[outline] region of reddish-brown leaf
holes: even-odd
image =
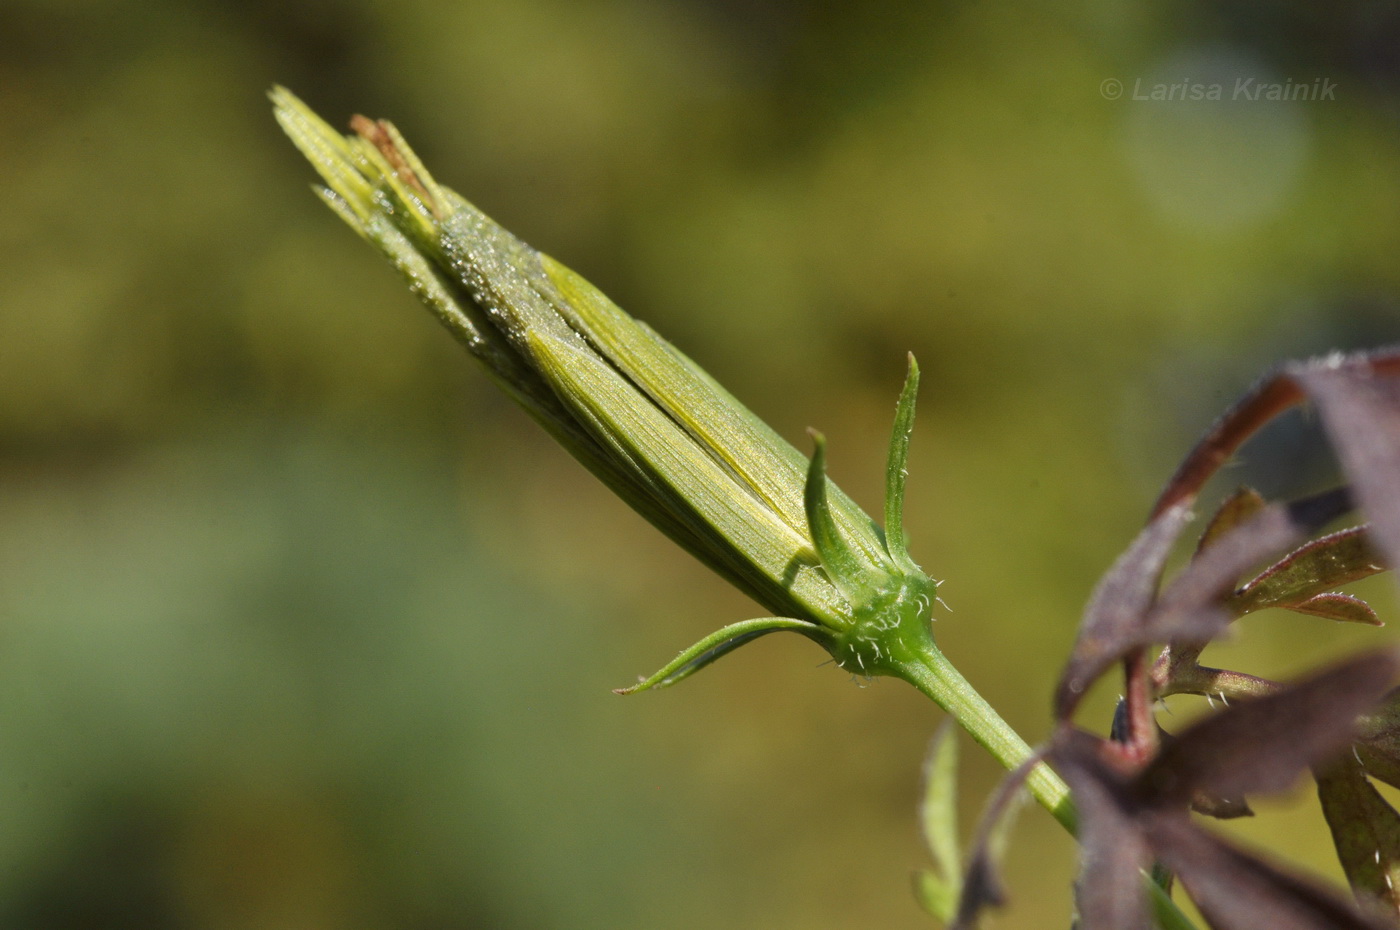
[[[1359,763],[1349,754],[1344,754],[1342,758],[1316,771],[1319,799],[1344,871],[1359,901],[1373,903],[1394,918],[1400,918],[1400,896],[1396,886],[1400,879],[1400,815],[1379,793],[1365,776]]]
[[[1241,525],[1229,531],[1184,569],[1165,590],[1147,622],[1138,627],[1148,642],[1205,642],[1214,638],[1235,615],[1223,605],[1240,575],[1260,562],[1300,542],[1329,522],[1352,508],[1348,489],[1340,488],[1293,502],[1271,504]]]
[[[1329,372],[1341,372],[1343,380],[1351,380],[1359,373],[1363,379],[1373,376],[1392,377],[1400,373],[1400,349],[1388,349],[1289,365],[1264,377],[1242,398],[1218,419],[1185,458],[1160,495],[1151,512],[1153,519],[1170,507],[1191,502],[1204,484],[1234,453],[1246,440],[1272,419],[1309,396],[1319,405],[1333,441],[1340,451],[1342,447],[1333,420],[1342,426],[1345,433],[1359,419],[1365,427],[1365,418],[1338,412],[1337,408],[1350,407],[1355,414],[1363,404],[1343,400],[1335,405],[1330,397],[1324,402],[1323,395],[1334,394],[1325,383]],[[1364,428],[1345,441],[1349,445],[1367,444]],[[1400,540],[1387,539],[1384,545],[1393,557],[1400,548]],[[1344,466],[1356,481],[1347,459],[1358,456],[1348,453],[1341,455]],[[1386,535],[1400,537],[1400,525]],[[1394,442],[1394,430],[1386,429],[1392,435],[1389,441]],[[1369,512],[1371,505],[1363,500]],[[1400,501],[1393,507],[1400,510]]]
[[[1243,797],[1223,797],[1197,788],[1191,795],[1190,806],[1193,811],[1218,819],[1231,819],[1254,816],[1254,812]],[[1176,741],[1176,736],[1158,727],[1158,746],[1164,745]]]
[[[1151,854],[1134,819],[1136,811],[1135,800],[1126,792],[1127,782],[1103,763],[1098,754],[1103,741],[1083,731],[1068,729],[1057,735],[1053,760],[1071,788],[1079,813],[1080,876],[1076,889],[1081,930],[1148,930],[1151,926],[1143,893],[1142,870],[1151,863]]]
[[[1012,825],[1020,802],[1025,781],[1034,767],[1042,761],[1038,752],[1006,776],[984,811],[968,855],[956,916],[948,930],[972,930],[987,907],[998,907],[1004,904],[1006,896],[999,875],[999,865],[1004,849],[1006,837]]]
[[[1155,854],[1177,877],[1214,930],[1395,930],[1385,921],[1360,911],[1341,894],[1311,879],[1280,870],[1228,844],[1196,826],[1180,813],[1164,814],[1140,818],[1140,823]]]
[[[1059,719],[1068,719],[1087,688],[1127,651],[1142,642],[1140,627],[1153,600],[1164,564],[1172,546],[1189,520],[1189,511],[1184,506],[1166,509],[1145,528],[1099,583],[1087,607],[1078,637],[1056,692],[1055,711]]]
[[[1219,506],[1202,533],[1197,548],[1198,555],[1205,550],[1227,532],[1258,514],[1268,504],[1262,496],[1251,487],[1241,487],[1224,500]]]
[[[1319,594],[1325,593],[1342,585],[1386,570],[1381,556],[1370,543],[1366,526],[1358,526],[1330,534],[1304,544],[1265,570],[1241,588],[1231,599],[1231,605],[1241,614],[1273,606],[1294,607]]]
[[[1300,603],[1288,605],[1286,609],[1331,620],[1383,627],[1384,623],[1368,603],[1354,596],[1342,593],[1330,592],[1316,595]]]
[[[1189,505],[1205,483],[1234,453],[1246,440],[1270,420],[1301,401],[1304,396],[1298,384],[1284,373],[1272,371],[1218,419],[1185,458],[1160,495],[1152,510],[1154,518],[1169,508],[1181,504]]]
[[[1355,748],[1364,766],[1366,774],[1393,786],[1400,787],[1400,689],[1394,689],[1378,707],[1361,718],[1358,737]]]
[[[1400,494],[1396,494],[1396,482],[1400,472],[1400,377],[1400,352],[1393,351],[1371,355],[1330,358],[1290,367],[1290,376],[1302,385],[1319,411],[1325,429],[1345,473],[1355,489],[1358,504],[1372,523],[1375,542],[1392,565],[1400,558]]]

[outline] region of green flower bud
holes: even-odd
[[[887,468],[885,531],[826,479],[821,435],[810,460],[769,428],[687,357],[572,271],[517,239],[455,193],[438,185],[391,124],[355,117],[352,137],[338,134],[284,88],[272,91],[278,121],[326,182],[317,192],[353,229],[378,248],[453,335],[484,364],[493,378],[580,461],[644,517],[774,615],[727,626],[683,652],[659,672],[626,692],[675,682],[751,639],[778,630],[794,630],[823,645],[841,666],[861,675],[900,674],[912,657],[932,648],[930,623],[937,585],[908,557],[902,524],[905,467],[919,372],[912,358],[898,408]]]

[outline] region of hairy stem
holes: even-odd
[[[1008,771],[1014,770],[1032,756],[1033,750],[1020,736],[971,685],[937,648],[930,645],[900,666],[901,676],[947,712]],[[1032,796],[1072,834],[1077,828],[1077,816],[1067,784],[1043,761],[1035,767],[1027,778],[1026,785]]]
[[[1276,682],[1246,673],[1197,665],[1174,668],[1173,673],[1159,696],[1164,697],[1174,694],[1195,694],[1207,697],[1219,697],[1223,699],[1260,697],[1279,691],[1280,685]]]

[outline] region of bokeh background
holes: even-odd
[[[869,508],[878,508],[885,438],[908,349],[926,371],[910,487],[915,556],[946,584],[937,633],[948,654],[1032,741],[1048,731],[1048,695],[1092,583],[1135,531],[1173,462],[1222,407],[1276,360],[1400,339],[1400,15],[1388,4],[1117,3],[997,5],[889,0],[397,0],[7,0],[0,9],[0,927],[20,930],[105,928],[369,930],[924,927],[908,877],[927,862],[914,825],[921,759],[940,714],[896,682],[859,687],[799,638],[765,638],[674,690],[625,700],[610,694],[713,628],[756,612],[602,490],[499,395],[374,255],[308,193],[312,173],[271,121],[264,90],[283,82],[337,124],[358,111],[395,120],[437,175],[535,245],[559,257],[669,336],[794,441],[815,425],[830,437],[833,477]],[[1045,815],[1027,811],[1011,851],[1009,928],[1065,925],[1074,848]],[[1278,676],[1392,634],[1266,614],[1247,621],[1220,661]],[[1306,416],[1262,436],[1216,491],[1246,480],[1281,495],[1328,480]],[[1335,876],[1321,819],[1305,786],[1235,832]],[[998,772],[969,745],[962,766],[968,828]],[[1235,81],[1306,83],[1322,98],[1277,102],[1235,98]],[[1215,83],[1225,100],[1142,100],[1159,86]],[[1113,698],[1111,683],[1084,716],[1102,726]],[[1364,588],[1394,615],[1389,580]]]

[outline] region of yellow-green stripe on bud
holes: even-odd
[[[897,412],[887,471],[886,533],[825,478],[823,439],[810,460],[763,423],[689,359],[567,267],[527,246],[456,194],[438,185],[391,124],[355,117],[351,137],[337,133],[284,88],[271,92],[279,122],[327,183],[317,193],[352,227],[381,251],[453,335],[485,364],[492,377],[588,468],[652,523],[775,615],[732,624],[684,651],[657,674],[625,692],[677,681],[752,638],[780,630],[796,631],[826,647],[843,667],[862,674],[899,674],[910,656],[932,646],[929,622],[937,586],[906,554],[902,519],[905,467],[919,370],[913,361]]]

